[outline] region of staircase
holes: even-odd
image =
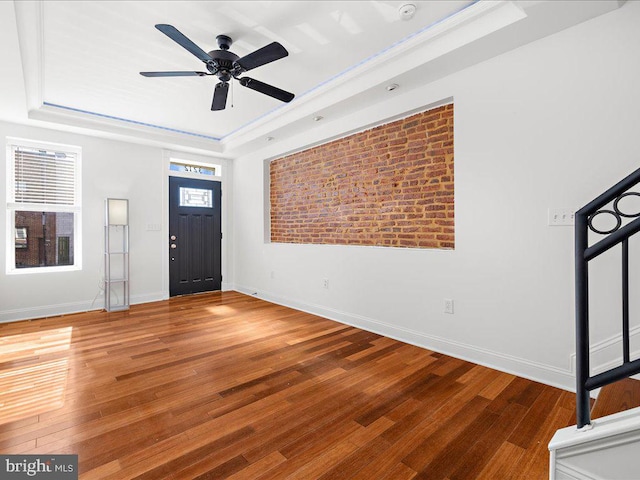
[[[629,238],[640,231],[640,211],[630,211],[629,206],[640,194],[630,190],[640,184],[640,168],[578,211],[575,216],[576,348],[576,415],[577,425],[558,430],[549,444],[551,480],[640,480],[640,381],[629,378],[640,373],[640,358],[632,359],[630,348],[630,257],[637,266],[638,258],[630,255]],[[590,360],[589,325],[589,262],[604,253],[620,246],[621,276],[621,358],[618,366],[591,376]],[[591,409],[591,392],[600,391],[593,409]],[[598,225],[597,217],[610,219],[607,227]]]
[[[558,430],[549,444],[550,455],[550,480],[640,480],[640,381],[628,378],[602,388],[591,411],[591,426],[579,430],[574,426]]]

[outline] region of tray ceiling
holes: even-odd
[[[303,121],[328,111],[337,117],[386,99],[388,83],[426,82],[550,33],[549,20],[554,19],[553,31],[609,10],[615,2],[589,2],[383,1],[359,1],[55,1],[14,3],[15,26],[6,17],[0,24],[17,32],[28,117],[34,120],[172,142],[225,154],[246,143],[284,129],[298,131]],[[278,41],[289,51],[289,56],[251,71],[251,77],[294,93],[296,98],[288,105],[232,82],[226,110],[210,111],[216,77],[192,77],[146,78],[139,71],[204,70],[202,62],[153,27],[160,23],[171,24],[206,51],[217,49],[215,36],[222,33],[234,39],[230,50],[241,57],[271,42]],[[405,4],[415,5],[415,13],[411,19],[403,19],[401,13]],[[423,69],[428,64],[438,64],[438,71]],[[574,4],[592,4],[587,12]]]

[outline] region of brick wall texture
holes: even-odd
[[[271,242],[282,243],[335,244],[454,249],[454,178],[453,105],[449,104],[272,161],[270,165],[270,198]]]

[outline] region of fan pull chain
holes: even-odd
[[[235,107],[234,106],[234,91],[233,82],[230,82],[231,86],[231,108]]]

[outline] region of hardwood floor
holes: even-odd
[[[631,378],[627,378],[606,386],[601,389],[597,399],[591,410],[591,419],[599,418],[640,406],[640,381]]]
[[[234,292],[219,292],[135,306],[129,312],[96,312],[0,325],[0,453],[78,454],[81,479],[224,479],[449,479],[542,479],[548,476],[547,444],[556,429],[575,423],[573,394]]]

